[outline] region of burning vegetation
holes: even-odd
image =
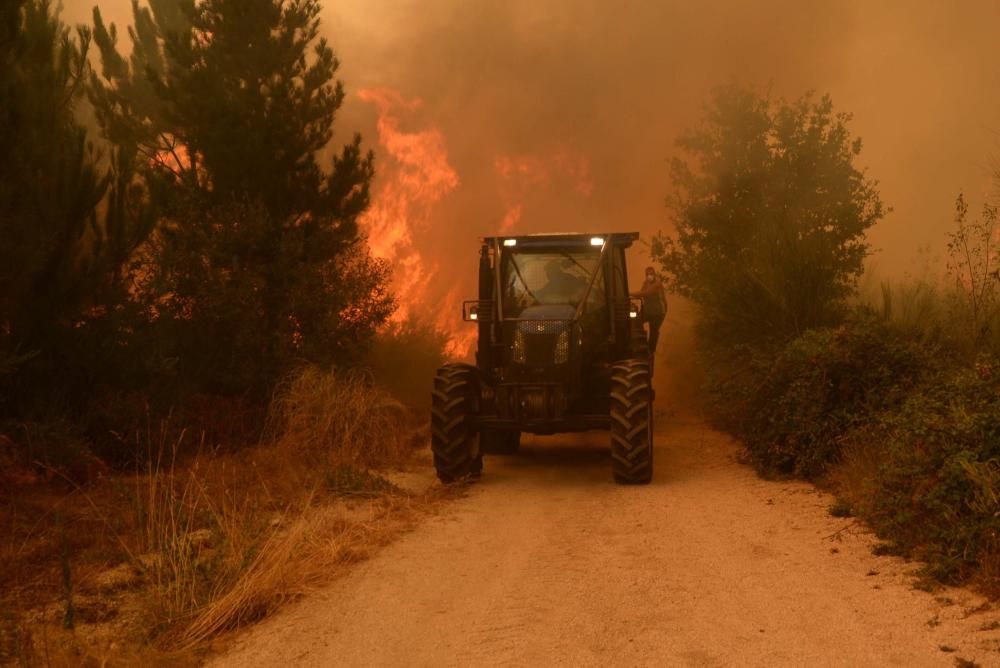
[[[809,94],[791,101],[735,83],[710,94],[699,125],[690,101],[730,74],[753,81],[784,73],[779,91],[839,80],[839,63],[856,56],[832,51],[850,25],[848,9],[777,0],[772,8],[787,24],[781,49],[757,11],[733,2],[725,30],[712,15],[663,2],[614,11],[613,22],[592,2],[577,18],[597,25],[590,34],[545,5],[431,4],[406,41],[421,65],[364,77],[357,91],[342,84],[339,58],[322,34],[320,0],[153,0],[134,2],[126,31],[94,8],[90,25],[71,31],[49,0],[6,0],[0,6],[0,511],[5,531],[0,659],[37,657],[42,650],[25,625],[27,609],[66,626],[110,619],[95,601],[121,589],[133,593],[140,646],[187,647],[268,614],[336,566],[357,559],[398,529],[393,518],[417,513],[436,495],[407,495],[374,472],[406,460],[425,440],[431,378],[446,360],[472,357],[477,329],[462,322],[461,301],[476,294],[472,249],[478,236],[635,227],[651,240],[650,253],[673,291],[695,303],[710,416],[745,441],[750,459],[764,475],[797,475],[833,485],[843,499],[838,508],[870,521],[892,550],[925,558],[928,573],[948,583],[971,582],[1000,593],[1000,263],[996,200],[989,197],[977,216],[959,196],[940,262],[924,278],[869,287],[875,246],[900,255],[912,240],[884,225],[883,173],[904,210],[926,243],[952,196],[930,205],[952,163],[913,173],[926,156],[894,169],[866,171],[854,125],[892,134],[918,116],[910,107],[887,128],[835,110],[832,98]],[[346,496],[366,498],[370,522],[327,511]],[[671,168],[657,171],[670,140],[685,126]],[[858,26],[859,43],[881,47],[885,31]],[[848,98],[883,103],[881,80]],[[439,40],[443,14],[471,26]],[[724,76],[713,63],[723,56],[740,64]],[[663,40],[662,27],[688,26],[674,41]],[[295,560],[300,578],[284,579],[280,566]],[[107,567],[124,572],[122,583],[101,581]],[[908,89],[925,89],[925,81],[899,76]],[[370,121],[372,135],[353,132]]]

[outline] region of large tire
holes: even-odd
[[[480,431],[480,449],[483,454],[508,455],[512,455],[517,453],[519,449],[521,436],[520,431],[485,428]]]
[[[646,358],[621,361],[613,366],[611,374],[610,411],[612,464],[615,481],[620,484],[646,484],[651,481],[653,472],[653,427],[652,396],[649,363]]]
[[[439,479],[445,484],[478,477],[482,469],[482,459],[473,423],[476,410],[478,394],[475,369],[469,365],[450,364],[439,368],[435,376],[432,394],[431,441],[434,464]]]

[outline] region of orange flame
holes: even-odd
[[[438,314],[432,319],[434,326],[451,337],[445,352],[455,358],[467,357],[474,346],[477,335],[477,328],[461,321],[461,298],[467,283],[446,284],[454,275],[442,275],[441,266],[421,250],[420,242],[432,225],[444,225],[437,205],[460,185],[460,179],[450,163],[443,133],[435,127],[404,131],[402,121],[413,122],[412,114],[422,107],[419,99],[407,99],[387,88],[360,90],[358,98],[375,106],[378,112],[377,129],[378,141],[384,154],[380,159],[380,169],[372,206],[361,220],[373,255],[389,260],[394,269],[394,288],[400,305],[391,322],[401,323],[417,312]],[[554,187],[571,190],[584,197],[589,197],[593,191],[589,160],[578,153],[563,149],[547,155],[498,156],[493,162],[506,212],[499,223],[499,233],[508,233],[522,221],[528,195]]]
[[[359,91],[359,98],[375,105],[378,111],[377,131],[379,142],[386,154],[380,173],[381,183],[373,199],[373,203],[361,222],[368,235],[372,254],[390,261],[394,269],[394,281],[399,307],[392,320],[398,323],[406,320],[418,309],[437,314],[433,324],[451,338],[445,352],[454,357],[467,357],[476,338],[476,329],[460,321],[461,292],[458,286],[450,288],[442,302],[434,298],[431,288],[441,288],[431,283],[440,266],[423,255],[417,244],[420,232],[428,229],[433,217],[435,206],[460,184],[459,177],[449,162],[443,134],[435,128],[409,132],[401,129],[401,114],[419,109],[420,99],[407,100],[392,90],[380,88]]]

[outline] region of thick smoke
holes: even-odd
[[[895,210],[873,235],[883,265],[904,266],[922,245],[940,249],[956,193],[962,188],[976,201],[989,187],[989,156],[996,151],[1000,129],[1000,73],[995,56],[995,27],[1000,24],[1000,4],[993,2],[800,2],[793,0],[707,2],[496,2],[367,0],[329,5],[326,26],[344,61],[343,72],[349,88],[386,86],[425,102],[413,124],[440,127],[463,186],[441,207],[441,241],[468,248],[472,235],[496,230],[507,210],[505,183],[494,166],[498,156],[578,156],[588,160],[592,194],[583,198],[570,179],[555,179],[525,195],[520,230],[636,228],[648,233],[669,225],[662,202],[669,189],[666,161],[678,131],[697,121],[706,94],[714,86],[736,80],[780,96],[795,96],[808,89],[831,93],[839,109],[855,112],[854,131],[866,141],[861,161],[882,184],[883,197]],[[372,124],[373,109],[352,101],[344,116],[361,125]]]
[[[567,0],[561,2],[434,0],[352,0],[325,3],[323,30],[342,60],[341,76],[350,94],[337,124],[339,143],[359,129],[379,156],[382,182],[392,177],[393,158],[377,140],[378,106],[358,95],[361,90],[389,90],[413,104],[397,112],[402,132],[439,131],[459,184],[437,200],[413,238],[414,249],[437,268],[426,290],[438,305],[457,283],[472,298],[477,236],[499,232],[637,230],[647,236],[670,225],[663,202],[670,188],[667,165],[678,132],[696,122],[710,88],[736,80],[777,96],[794,97],[809,89],[832,93],[837,109],[855,112],[854,130],[866,142],[862,160],[894,211],[872,234],[880,270],[898,273],[911,267],[922,246],[940,254],[958,190],[964,190],[975,205],[987,192],[1000,129],[1000,72],[997,68],[995,30],[1000,23],[1000,3],[990,0],[944,3],[931,0],[850,1],[734,0],[712,2]],[[87,21],[94,0],[66,0],[64,17],[71,22]],[[129,14],[128,0],[102,0],[103,12],[122,26]],[[641,248],[634,261],[645,264]]]

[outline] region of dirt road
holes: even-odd
[[[657,665],[662,666],[953,666],[959,657],[987,666],[1000,664],[1000,630],[987,630],[1000,616],[994,610],[976,610],[984,601],[964,589],[930,593],[913,589],[915,564],[870,554],[873,538],[826,512],[832,499],[807,484],[763,481],[737,461],[737,446],[696,419],[663,418],[659,422],[654,483],[647,487],[613,486],[603,435],[527,439],[521,456],[487,459],[484,481],[421,526],[329,586],[245,634],[217,664],[221,666]]]

